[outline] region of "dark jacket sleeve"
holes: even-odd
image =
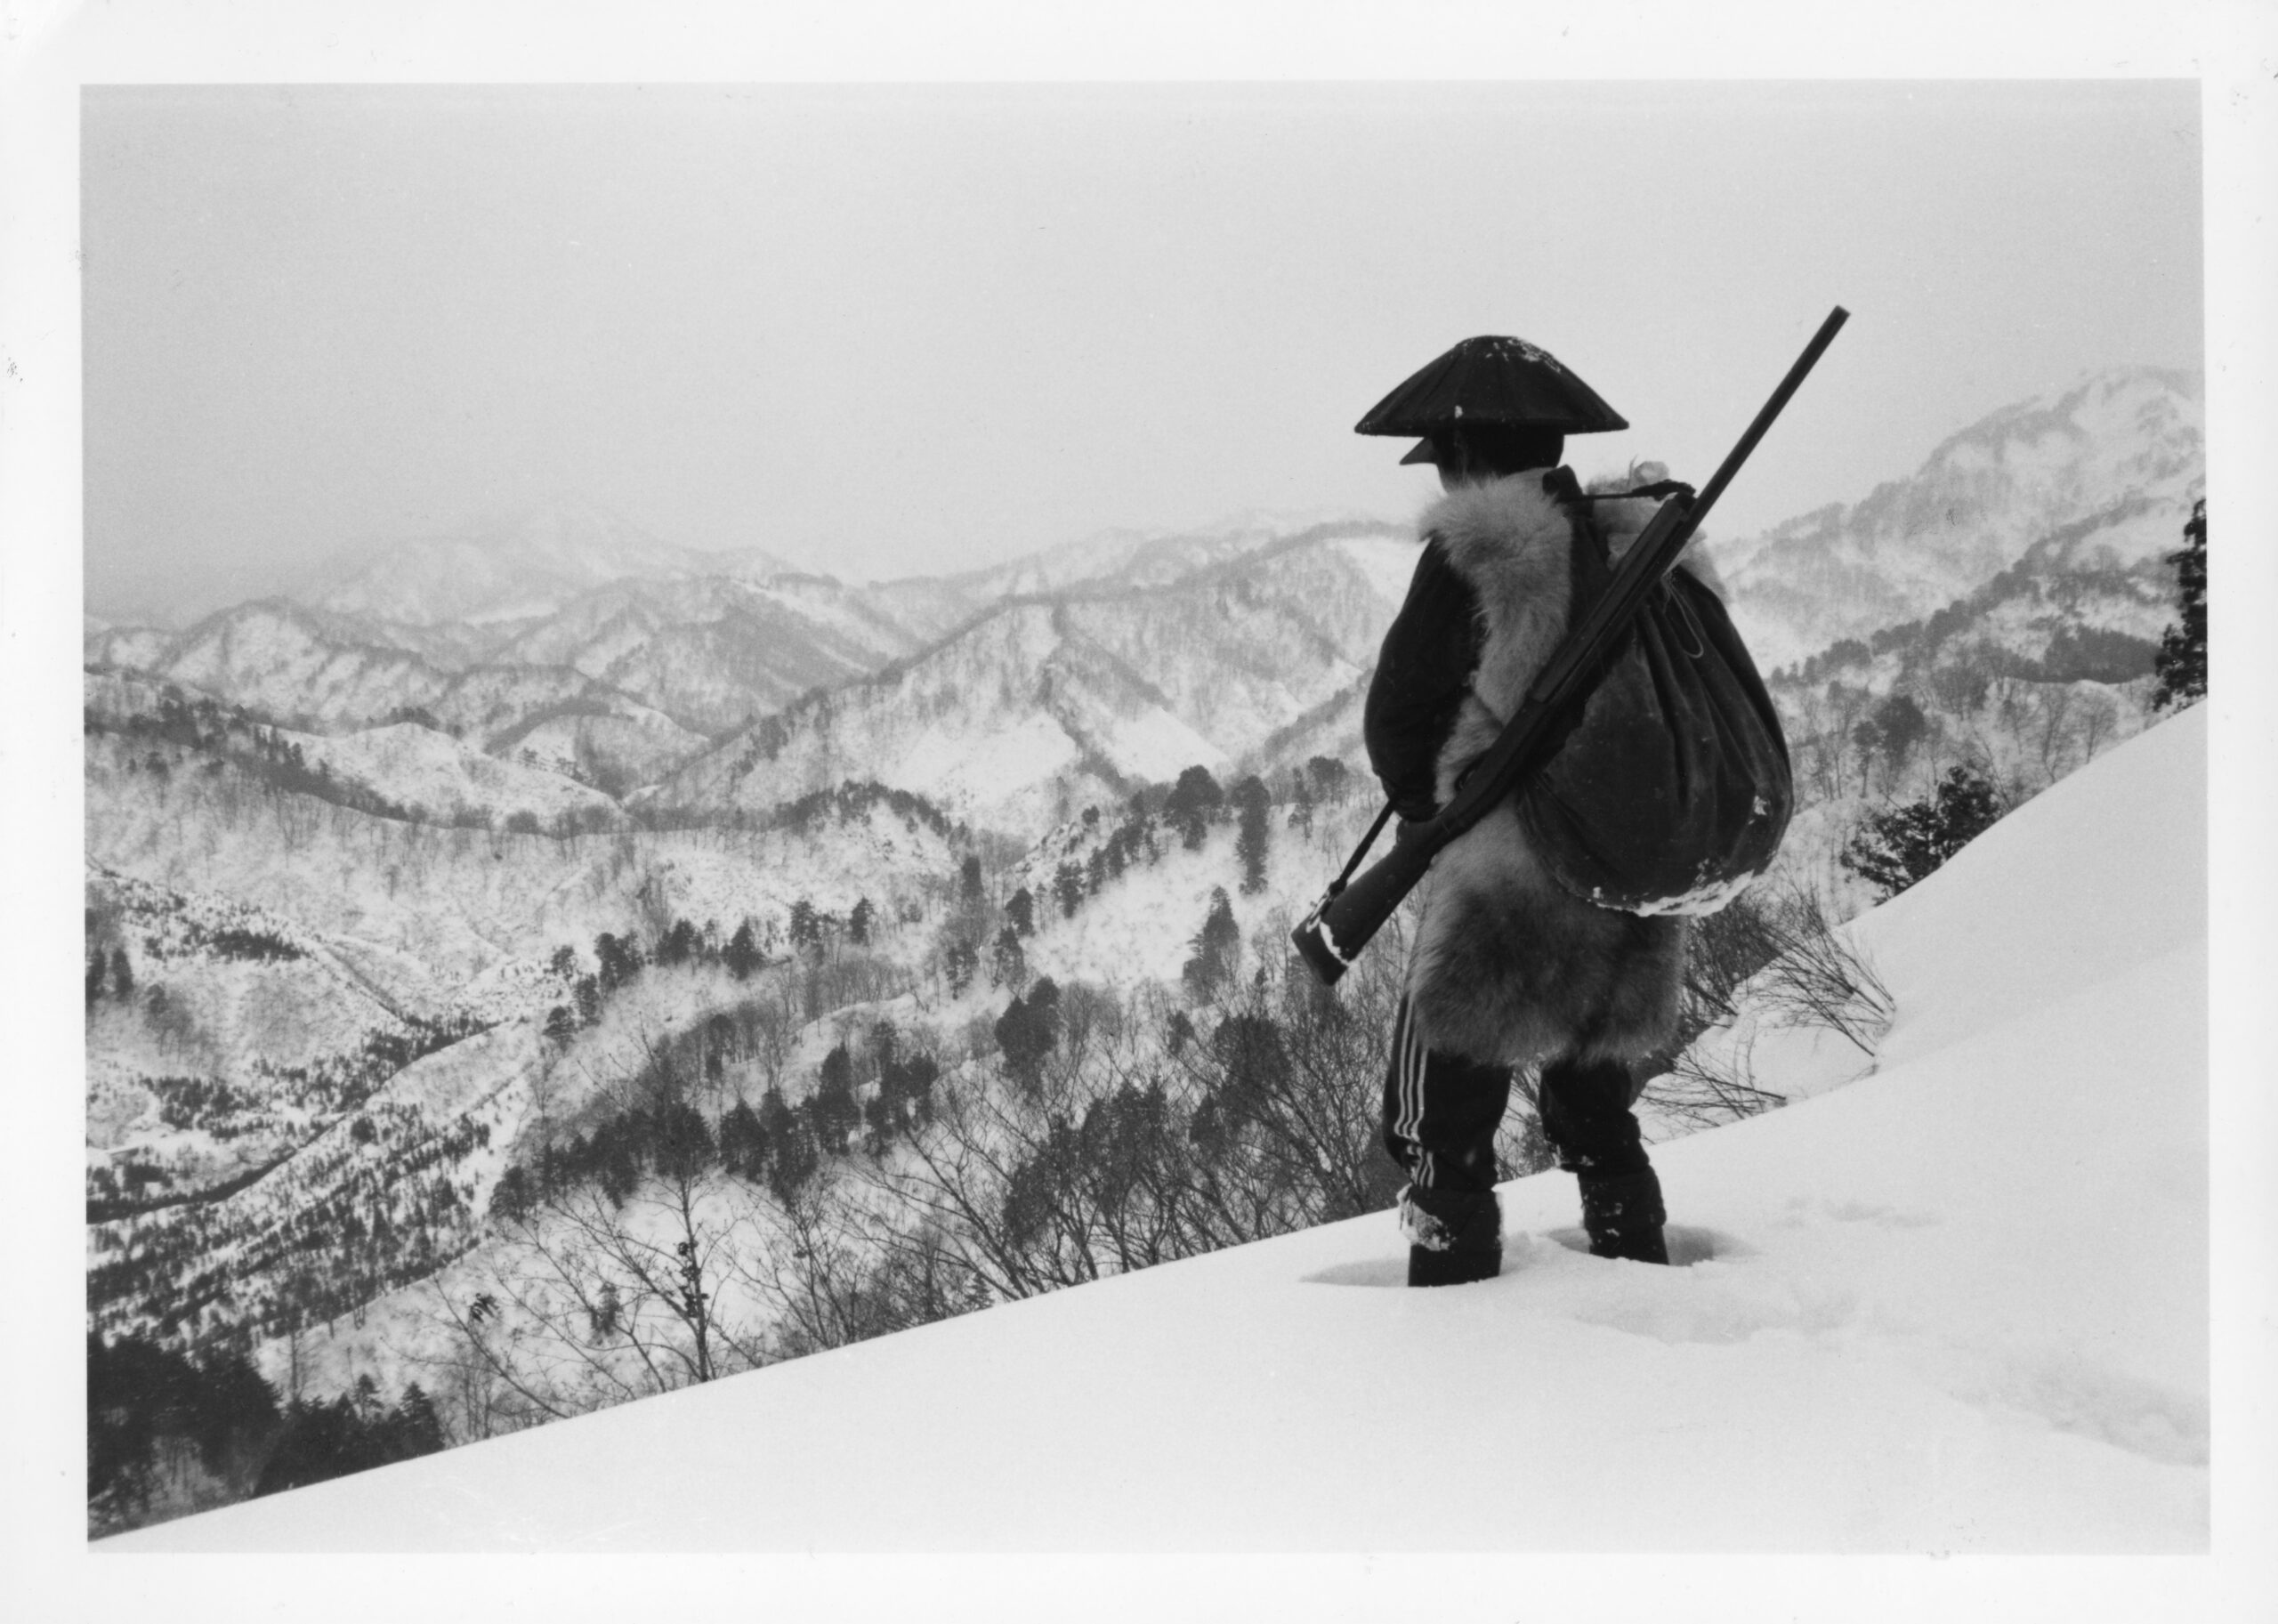
[[[1480,638],[1476,593],[1450,564],[1442,543],[1431,537],[1419,561],[1405,602],[1386,634],[1364,708],[1363,732],[1369,762],[1399,816],[1410,820],[1427,819],[1436,809],[1435,768],[1439,755],[1451,731],[1477,663]]]

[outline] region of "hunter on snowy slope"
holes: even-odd
[[[1577,1174],[1591,1251],[1603,1256],[1667,1263],[1662,1197],[1634,1114],[1634,1063],[1669,1044],[1675,1031],[1688,925],[1678,915],[1621,911],[1579,899],[1552,875],[1514,799],[1450,844],[1432,866],[1396,1024],[1384,1101],[1384,1143],[1410,1179],[1401,1203],[1412,1285],[1456,1284],[1498,1273],[1502,1243],[1494,1141],[1516,1070],[1539,1067],[1539,1125],[1563,1168]],[[1365,747],[1398,816],[1428,820],[1494,740],[1566,632],[1576,604],[1588,602],[1655,503],[1587,499],[1561,459],[1565,433],[1624,429],[1628,423],[1548,353],[1514,337],[1468,339],[1406,381],[1360,422],[1358,432],[1424,436],[1402,461],[1435,464],[1446,494],[1420,520],[1426,545],[1404,604],[1385,638],[1365,709]]]

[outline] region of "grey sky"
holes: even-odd
[[[1253,506],[1412,513],[1431,483],[1350,425],[1390,385],[1460,336],[1512,331],[1554,350],[1636,425],[1569,447],[1583,471],[1651,456],[1701,479],[1830,304],[1855,319],[1713,527],[1734,532],[1867,492],[1975,416],[2107,363],[2202,364],[2197,87],[2142,83],[90,89],[83,120],[87,575],[97,602],[131,583],[187,601],[252,590],[348,544],[470,529],[560,494],[585,496],[665,539],[712,549],[751,545],[852,578],[973,566],[1111,526],[1194,523]]]

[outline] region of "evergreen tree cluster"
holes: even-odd
[[[1862,671],[1885,656],[1896,655],[1902,683],[1926,680],[1927,674],[1957,661],[1983,666],[1990,674],[2038,683],[2096,682],[2116,684],[2139,679],[2153,670],[2154,646],[2126,632],[2070,621],[2059,625],[2038,658],[1992,645],[1965,647],[1957,642],[2003,605],[2022,601],[2062,610],[2077,602],[2082,592],[2100,589],[2126,597],[2134,586],[2124,574],[2088,572],[2051,578],[2030,562],[2021,562],[2001,571],[1971,594],[1919,618],[1878,629],[1865,638],[1841,638],[1816,654],[1771,674],[1770,680],[1779,685],[1814,687],[1849,671]]]
[[[1897,894],[1936,870],[1956,852],[1998,820],[2003,812],[1992,786],[1967,766],[1956,766],[1946,772],[1931,796],[1871,815],[1851,836],[1838,858],[1844,867],[1876,885],[1884,898]]]
[[[224,958],[268,962],[287,962],[304,957],[303,950],[295,944],[272,933],[248,929],[228,929],[214,933],[206,943],[217,956]]]
[[[275,1440],[280,1421],[276,1394],[241,1353],[216,1352],[199,1361],[132,1335],[108,1340],[91,1331],[86,1339],[88,1492],[91,1522],[98,1532],[140,1523],[160,1489],[159,1468],[169,1444],[189,1451],[211,1478],[236,1482],[236,1499],[249,1491],[254,1473],[244,1463],[264,1454]]]
[[[160,696],[155,710],[118,718],[87,710],[83,715],[86,733],[107,733],[208,756],[211,764],[230,764],[279,793],[306,796],[352,811],[393,821],[482,827],[489,821],[483,813],[464,813],[444,818],[428,817],[367,787],[335,778],[326,762],[309,768],[303,747],[240,707],[223,705],[207,697],[192,700],[170,685]],[[171,769],[166,755],[152,751],[139,759],[130,758],[128,768],[166,773]]]
[[[690,1075],[692,1034],[665,1046],[631,1082],[630,1096],[646,1103],[612,1109],[582,1129],[542,1145],[534,1162],[510,1165],[492,1189],[491,1215],[513,1223],[529,1220],[549,1197],[583,1185],[597,1189],[614,1205],[623,1206],[648,1176],[691,1181],[715,1169],[770,1189],[787,1200],[815,1175],[826,1156],[845,1155],[860,1135],[863,1150],[873,1156],[931,1119],[933,1087],[941,1073],[937,1062],[926,1053],[903,1053],[892,1022],[879,1022],[860,1051],[842,1041],[825,1056],[808,1096],[794,1106],[776,1086],[764,1090],[755,1103],[741,1098],[710,1119],[688,1097],[680,1079]],[[717,1044],[717,1026],[705,1029]]]
[[[2153,702],[2155,708],[2185,705],[2208,693],[2207,550],[2208,528],[2204,498],[2195,503],[2193,516],[2185,528],[2185,546],[2168,557],[2177,571],[2179,619],[2166,629],[2154,661],[2157,682]]]
[[[410,1384],[393,1405],[383,1406],[371,1377],[360,1375],[353,1391],[326,1402],[293,1399],[283,1412],[281,1431],[254,1489],[256,1497],[277,1493],[441,1450],[448,1442],[432,1402],[417,1383]]]
[[[1121,820],[1102,838],[1098,808],[1086,808],[1069,855],[1055,865],[1042,897],[1022,885],[1003,905],[1004,927],[990,944],[990,984],[1019,988],[1025,975],[1025,955],[1018,942],[1036,934],[1039,908],[1051,908],[1067,920],[1136,864],[1157,864],[1164,852],[1155,836],[1158,825],[1175,834],[1184,849],[1200,850],[1211,827],[1232,817],[1237,827],[1235,848],[1243,894],[1258,894],[1265,889],[1275,796],[1264,779],[1247,774],[1228,792],[1199,764],[1183,770],[1174,785],[1139,791],[1130,798]],[[955,997],[968,988],[978,957],[971,937],[953,929],[943,944],[942,967]],[[1317,792],[1308,785],[1340,786],[1347,772],[1341,763],[1319,756],[1311,768],[1290,774],[1294,796],[1309,812]],[[973,899],[979,897],[978,858],[971,858]]]
[[[1182,979],[1191,996],[1198,1002],[1208,1002],[1232,985],[1239,967],[1240,933],[1232,911],[1231,901],[1224,887],[1213,887],[1208,913],[1200,929],[1190,942],[1191,953],[1182,970]]]
[[[112,949],[107,955],[99,945],[90,949],[85,977],[85,999],[91,1008],[108,996],[122,1001],[132,999],[136,984],[132,967],[123,947]]]
[[[947,841],[961,841],[965,831],[929,800],[913,792],[887,787],[872,780],[849,780],[830,790],[820,790],[775,808],[760,820],[761,828],[802,834],[810,833],[828,820],[842,826],[882,805],[913,832],[923,827]]]
[[[285,1405],[241,1351],[214,1351],[198,1361],[141,1337],[90,1335],[86,1341],[88,1497],[91,1532],[106,1533],[141,1524],[155,1514],[171,1515],[294,1488],[439,1450],[448,1444],[444,1428],[429,1396],[414,1382],[391,1404],[384,1404],[370,1375],[359,1377],[354,1389],[328,1402],[296,1397]]]
[[[992,1028],[1008,1075],[1023,1087],[1034,1087],[1044,1062],[1059,1040],[1060,990],[1050,977],[1039,977],[1025,998],[1016,992]]]
[[[550,1007],[543,1028],[550,1039],[566,1043],[580,1029],[597,1022],[609,997],[633,982],[650,966],[721,966],[740,982],[768,966],[774,929],[771,922],[759,928],[747,917],[723,945],[713,925],[699,927],[685,917],[675,917],[645,949],[634,935],[603,932],[596,936],[593,949],[595,971],[581,974],[576,949],[566,944],[557,947],[548,963],[549,974],[569,984],[570,1001]],[[793,908],[790,922],[793,944],[821,941],[827,917],[803,898]],[[859,901],[855,911],[866,920],[874,915],[867,898]]]
[[[1163,820],[1178,833],[1183,845],[1189,850],[1200,850],[1210,824],[1216,820],[1225,802],[1225,794],[1208,770],[1198,764],[1184,769],[1162,804]]]
[[[232,1202],[219,1198],[251,1186],[274,1169],[260,1166],[198,1195],[125,1211],[90,1212],[87,1305],[93,1324],[107,1330],[131,1330],[190,1351],[236,1345],[347,1314],[393,1288],[427,1276],[473,1242],[473,1177],[456,1169],[490,1138],[490,1123],[476,1112],[438,1122],[413,1103],[392,1103],[368,1111],[375,1133],[361,1143],[354,1134],[327,1135],[303,1147],[273,1199]]]

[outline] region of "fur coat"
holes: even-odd
[[[1674,1038],[1688,925],[1679,917],[1644,917],[1593,907],[1560,888],[1532,849],[1515,804],[1505,804],[1441,852],[1422,890],[1422,916],[1407,975],[1412,1016],[1428,1049],[1519,1067],[1557,1057],[1632,1062],[1663,1047]],[[1437,715],[1428,728],[1432,800],[1445,805],[1460,774],[1489,748],[1566,632],[1574,603],[1602,585],[1605,563],[1559,492],[1574,489],[1562,470],[1547,478],[1531,473],[1455,490],[1423,515],[1427,559],[1387,645],[1370,703],[1370,750],[1398,804],[1402,797],[1385,765],[1396,761],[1402,645],[1408,670],[1436,659],[1443,689],[1450,659],[1470,667],[1434,708],[1410,704],[1407,716]],[[1652,515],[1653,502],[1599,502],[1595,515],[1615,558]],[[1471,626],[1432,625],[1434,618],[1468,611]],[[1438,588],[1426,588],[1427,568],[1443,578]]]

